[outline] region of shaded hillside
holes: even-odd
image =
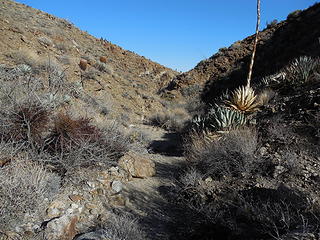
[[[139,121],[150,113],[163,107],[154,95],[162,84],[172,78],[176,73],[172,70],[113,44],[103,39],[98,39],[79,29],[69,22],[28,6],[8,0],[0,0],[0,64],[13,67],[19,64],[26,64],[35,69],[44,62],[49,61],[51,66],[55,66],[65,73],[68,81],[75,83],[82,81],[84,86],[84,90],[88,97],[106,105],[110,114],[116,117],[125,113],[125,119],[129,118],[133,121]],[[78,65],[81,59],[85,59],[88,63],[86,70],[82,72]]]
[[[296,11],[288,15],[287,20],[283,21],[278,24],[271,24],[264,30],[260,32],[258,45],[256,59],[253,71],[253,78],[258,79],[264,76],[276,73],[290,61],[301,55],[316,56],[320,56],[320,44],[319,40],[320,34],[320,4],[318,3],[306,10],[302,11]],[[233,89],[245,81],[249,67],[249,63],[253,45],[254,34],[241,41],[236,42],[228,48],[224,48],[208,59],[200,62],[195,68],[190,71],[177,76],[171,83],[168,88],[170,89],[181,88],[196,84],[205,85],[204,100],[208,99],[207,95],[212,96],[219,95],[228,88]],[[223,85],[219,80],[223,80]]]

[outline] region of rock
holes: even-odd
[[[122,207],[127,205],[128,201],[128,199],[122,195],[120,194],[116,194],[118,195],[111,196],[109,197],[109,201],[112,205],[116,206],[120,206]]]
[[[98,230],[94,232],[91,232],[83,234],[80,236],[74,239],[77,240],[104,240],[106,239],[105,235],[105,231],[102,230]]]
[[[78,221],[78,216],[72,214],[68,214],[53,220],[48,223],[47,226],[45,230],[45,235],[46,239],[55,240],[71,240],[75,237],[76,233],[76,225]]]
[[[263,156],[267,154],[268,152],[267,148],[265,147],[261,147],[259,150],[260,154]]]
[[[154,176],[156,172],[155,169],[155,165],[153,161],[140,154],[131,151],[127,153],[119,160],[118,165],[128,172],[131,176],[136,177],[142,178]]]
[[[81,70],[85,71],[87,68],[88,63],[87,60],[83,59],[81,59],[79,63],[79,66]]]
[[[96,183],[91,181],[87,181],[87,185],[92,189],[96,188]]]
[[[116,193],[120,193],[122,190],[123,186],[121,181],[116,181],[118,180],[114,181],[113,181],[111,185],[112,190]]]
[[[106,63],[107,63],[107,58],[105,56],[101,56],[99,60],[101,61],[99,62]]]
[[[275,166],[275,169],[273,174],[274,178],[276,178],[283,173],[287,171],[288,170],[284,167],[280,165],[276,165],[278,166]]]
[[[77,202],[83,200],[83,197],[81,195],[73,194],[71,195],[69,195],[69,199],[74,202]]]
[[[6,157],[5,158],[1,158],[0,161],[0,168],[4,167],[6,164],[10,163],[11,159]]]
[[[62,215],[66,207],[66,204],[62,201],[56,201],[52,202],[46,211],[49,218],[53,218],[58,217]]]

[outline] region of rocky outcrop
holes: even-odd
[[[119,160],[118,165],[128,172],[132,177],[142,178],[154,176],[156,172],[155,169],[155,163],[151,160],[145,156],[142,155],[131,151],[127,153]]]

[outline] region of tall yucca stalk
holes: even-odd
[[[254,42],[253,51],[249,68],[249,71],[247,79],[247,87],[251,87],[250,86],[252,75],[252,73],[254,62],[256,50],[258,39],[259,30],[260,20],[260,0],[257,0],[257,14],[256,31],[255,38]]]
[[[248,76],[247,77],[247,82],[246,86],[242,86],[232,92],[232,95],[230,99],[225,101],[226,104],[231,107],[237,110],[244,112],[251,112],[257,110],[259,105],[256,101],[257,97],[254,92],[250,85],[252,76],[252,73],[254,62],[258,39],[259,28],[260,22],[260,0],[257,0],[257,16],[256,31],[253,48],[253,51],[250,63]]]

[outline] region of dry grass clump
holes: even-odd
[[[16,64],[26,64],[30,66],[32,68],[37,68],[38,63],[39,59],[39,56],[34,52],[30,49],[19,49],[21,50],[17,50],[11,53],[11,56]]]
[[[181,108],[176,108],[174,109],[169,111],[158,113],[154,115],[149,118],[149,124],[151,125],[158,126],[167,130],[174,131],[179,131],[183,128],[185,123],[189,117],[188,113],[183,109]]]
[[[0,169],[0,183],[1,181],[0,190],[0,231],[12,230],[20,224],[24,223],[25,218],[33,218],[37,219],[41,218],[48,202],[58,191],[60,186],[60,179],[57,175],[46,170],[42,165],[33,162],[28,159],[13,159],[11,163]]]
[[[111,215],[107,222],[102,225],[101,233],[103,233],[103,237],[107,239],[113,240],[117,240],[121,239],[126,240],[142,240],[146,239],[146,235],[145,234],[142,230],[137,221],[137,220],[124,214],[120,215],[112,214],[114,215]]]
[[[241,128],[243,129],[233,130],[228,133],[223,135],[219,140],[210,142],[206,141],[200,136],[194,136],[191,144],[186,146],[186,154],[188,161],[205,176],[210,176],[218,179],[227,176],[237,176],[249,173],[254,170],[256,162],[255,153],[257,146],[257,135],[255,131],[249,128]]]
[[[51,46],[53,45],[53,41],[49,38],[45,36],[42,36],[38,38],[39,43],[45,46]]]
[[[112,73],[113,75],[113,70],[110,66],[103,62],[99,62],[97,61],[94,65],[95,68],[101,72],[107,73],[111,75]]]

